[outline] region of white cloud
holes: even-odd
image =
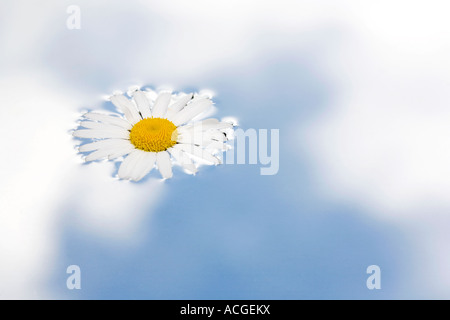
[[[309,123],[300,134],[302,143],[306,143],[311,165],[315,170],[319,189],[330,197],[356,205],[376,217],[395,224],[413,234],[420,234],[420,238],[413,237],[417,248],[417,266],[423,270],[424,288],[431,289],[421,294],[449,293],[450,278],[447,271],[450,267],[449,253],[442,244],[450,241],[448,233],[450,202],[450,92],[448,88],[450,84],[450,39],[442,35],[450,33],[450,23],[445,15],[450,4],[442,1],[433,1],[424,6],[423,2],[399,1],[394,3],[382,1],[351,6],[342,21],[346,34],[343,41],[334,43],[323,57],[323,70],[336,83],[337,93],[327,110]]]
[[[65,89],[40,70],[28,70],[25,74],[10,75],[0,78],[2,113],[2,125],[0,131],[2,138],[2,148],[0,190],[0,257],[3,262],[0,266],[0,298],[8,299],[21,298],[50,298],[52,293],[46,291],[45,282],[55,266],[64,222],[72,222],[96,236],[108,239],[111,245],[117,245],[118,240],[127,245],[138,240],[142,222],[151,212],[151,207],[161,199],[164,182],[151,180],[139,185],[112,180],[113,169],[111,163],[99,163],[88,166],[81,166],[81,160],[74,147],[75,143],[68,131],[76,125],[77,113],[73,111],[78,108],[82,97]],[[30,72],[35,76],[32,80],[29,76]]]
[[[46,276],[51,270],[51,263],[57,248],[55,222],[56,215],[55,205],[62,192],[63,179],[70,163],[70,159],[67,147],[69,137],[65,133],[71,117],[61,106],[71,105],[71,101],[59,92],[54,92],[47,86],[51,83],[44,77],[32,80],[26,75],[8,75],[0,79],[0,85],[3,89],[1,98],[2,112],[2,124],[0,133],[2,137],[2,157],[0,161],[3,168],[0,181],[0,236],[0,254],[2,262],[0,266],[0,297],[5,298],[40,298],[49,296],[43,285]]]
[[[127,181],[121,181],[111,176],[115,170],[112,163],[100,162],[78,167],[68,179],[71,183],[70,189],[67,189],[64,199],[64,208],[67,208],[69,221],[103,239],[116,246],[121,244],[128,245],[140,240],[143,231],[148,232],[147,225],[144,229],[142,223],[151,215],[153,205],[157,204],[163,197],[164,181],[153,178],[138,184]],[[155,175],[159,176],[159,172]]]

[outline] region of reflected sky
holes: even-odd
[[[70,207],[61,208],[67,218],[63,240],[65,257],[61,261],[61,267],[76,262],[82,267],[85,285],[81,293],[74,293],[76,297],[122,299],[126,298],[175,299],[248,299],[353,298],[393,298],[401,268],[401,257],[405,256],[404,239],[394,228],[388,228],[364,217],[357,209],[328,203],[314,192],[307,166],[298,155],[291,129],[301,125],[310,115],[324,109],[328,100],[327,82],[317,77],[308,63],[290,55],[281,54],[270,58],[269,62],[259,61],[254,65],[238,66],[241,77],[235,76],[232,69],[206,82],[219,94],[217,98],[218,116],[237,115],[242,128],[280,128],[280,172],[274,176],[260,176],[260,165],[225,165],[215,168],[203,167],[196,177],[186,176],[179,169],[172,180],[165,182],[165,193],[155,209],[147,211],[151,218],[144,219],[146,232],[138,245],[124,248],[106,245],[94,237],[71,227],[79,214]],[[390,288],[380,292],[370,292],[365,286],[365,268],[375,261],[383,265]],[[59,289],[68,298],[73,296],[64,287],[65,274],[61,274],[57,281]],[[152,191],[144,182],[140,187]],[[158,172],[152,172],[153,179],[158,177]],[[103,201],[111,197],[105,193]]]
[[[346,162],[335,165],[345,179],[337,179],[326,163],[333,163],[334,153],[353,155],[339,139],[320,140],[320,148],[314,146],[316,134],[340,132],[342,127],[330,125],[330,132],[313,125],[341,117],[338,108],[350,92],[365,102],[370,100],[364,94],[380,83],[365,81],[378,73],[376,62],[370,72],[364,69],[374,61],[383,62],[389,32],[375,24],[368,8],[349,0],[338,6],[326,1],[321,5],[303,1],[258,2],[252,1],[234,2],[218,1],[215,8],[200,0],[188,7],[181,1],[130,1],[126,4],[78,1],[81,11],[81,30],[68,30],[65,26],[69,1],[48,1],[48,6],[18,1],[4,1],[0,6],[0,38],[5,44],[0,56],[0,83],[5,88],[2,133],[4,138],[17,127],[19,117],[27,126],[16,135],[22,147],[18,148],[8,139],[2,138],[6,149],[19,159],[4,157],[2,165],[9,170],[2,173],[0,205],[2,212],[0,256],[0,298],[129,299],[391,299],[447,297],[449,292],[434,274],[444,275],[449,262],[441,259],[448,239],[445,232],[447,206],[384,209],[389,206],[389,198],[380,197],[382,205],[367,201],[364,192],[378,185],[363,174],[348,179],[363,190],[359,194],[346,186]],[[114,179],[118,164],[111,162],[83,163],[70,134],[83,110],[114,110],[104,98],[115,90],[126,91],[132,84],[188,92],[206,89],[215,92],[216,118],[234,116],[242,129],[280,129],[280,167],[277,175],[260,176],[260,165],[239,164],[200,168],[196,176],[187,175],[176,167],[172,179],[162,182],[156,169],[138,184]],[[382,290],[368,290],[366,268],[374,263],[382,269]],[[73,264],[81,266],[82,290],[68,290],[66,268]],[[407,79],[410,69],[392,55],[389,66]],[[363,118],[351,118],[354,113],[344,116],[350,126]],[[385,219],[386,215],[396,216],[396,211],[408,213],[395,220]],[[375,94],[389,100],[389,90],[379,90]],[[374,38],[366,36],[367,28],[379,31]],[[380,104],[381,113],[391,106]],[[408,214],[423,217],[408,220]],[[374,138],[368,147],[378,145]],[[358,14],[348,13],[351,6]],[[404,199],[414,200],[409,194]]]

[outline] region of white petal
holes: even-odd
[[[221,122],[218,123],[214,125],[211,124],[211,125],[206,124],[205,126],[207,129],[211,129],[222,130],[231,128],[234,126],[230,123],[221,121]]]
[[[152,116],[150,104],[150,102],[146,95],[143,91],[137,90],[132,93],[133,97],[138,109],[140,112],[143,118],[148,118]]]
[[[126,120],[118,117],[103,114],[93,113],[90,112],[85,114],[84,113],[84,117],[88,119],[98,121],[109,124],[119,126],[123,128],[128,130],[132,128],[132,124]]]
[[[216,119],[211,118],[201,121],[197,122],[193,124],[181,126],[177,128],[178,134],[183,135],[187,134],[192,136],[197,134],[202,131],[208,133],[208,137],[211,136],[215,139],[221,141],[228,140],[226,136],[223,131],[228,130],[233,127],[231,124],[224,122],[220,122]]]
[[[82,127],[92,129],[99,129],[99,128],[104,126],[105,124],[97,122],[89,121],[83,121],[78,124]]]
[[[219,141],[226,141],[228,140],[225,134],[222,132],[218,130],[214,130],[208,130],[205,134],[204,138],[207,139]]]
[[[186,106],[187,103],[193,98],[193,94],[184,94],[180,97],[176,97],[174,102],[169,106],[165,116],[169,120],[173,118],[173,116]]]
[[[119,178],[124,179],[130,179],[131,175],[132,172],[134,168],[138,163],[139,159],[142,155],[142,151],[137,149],[133,151],[125,158],[120,167],[118,173]]]
[[[227,140],[226,136],[220,131],[216,130],[209,130],[205,132],[194,130],[199,128],[190,128],[193,130],[187,130],[178,132],[177,143],[183,143],[200,145],[204,145],[208,144],[212,141],[216,141],[223,142]]]
[[[105,153],[105,150],[101,151],[97,150],[88,155],[85,159],[86,162],[98,160],[104,158],[106,158],[108,155],[108,153]]]
[[[106,157],[110,158],[110,155],[120,153],[123,155],[130,153],[135,148],[130,144],[127,146],[112,146],[99,149],[95,151],[88,155],[85,159],[85,161],[92,161],[101,159]]]
[[[196,122],[192,124],[182,126],[179,128],[183,128],[188,129],[194,127],[199,127],[202,128],[200,129],[205,131],[211,129],[220,129],[231,128],[232,124],[225,122],[220,122],[218,119],[214,118],[210,118],[200,121]]]
[[[79,148],[79,152],[87,152],[97,150],[101,148],[112,146],[118,146],[116,147],[131,145],[131,144],[129,140],[121,139],[105,139],[107,140],[102,140],[82,145]]]
[[[143,152],[145,153],[141,156],[140,161],[137,165],[136,169],[133,173],[133,180],[138,181],[145,177],[153,168],[155,164],[156,158],[156,153],[152,152]]]
[[[108,155],[108,158],[109,160],[117,158],[128,154],[135,150],[135,147],[131,143],[127,146],[123,146],[119,148],[115,149],[115,152],[113,152]]]
[[[147,153],[148,152],[146,152],[142,150],[137,150],[139,154],[136,160],[135,159],[135,164],[131,170],[129,174],[129,176],[130,180],[137,181],[141,179],[141,176],[144,170],[146,169],[145,164],[143,161]]]
[[[228,122],[222,121],[221,121],[215,129],[217,129],[221,130],[233,128],[233,124]]]
[[[203,131],[210,129],[214,126],[215,126],[220,122],[216,119],[212,118],[208,119],[207,119],[190,124],[181,126],[180,125],[177,129],[179,133],[187,132],[189,131],[190,132],[194,130]]]
[[[183,168],[193,174],[194,174],[198,171],[196,167],[192,161],[186,154],[186,153],[179,149],[169,148],[168,150],[170,153]]]
[[[203,146],[207,149],[212,149],[224,151],[226,150],[226,146],[228,146],[223,142],[217,141],[211,140],[213,141],[209,140],[211,141],[205,142],[207,141],[203,142],[202,146]]]
[[[171,121],[177,126],[179,126],[189,121],[212,106],[212,101],[208,99],[204,98],[196,98],[189,103],[185,108],[172,117]]]
[[[187,94],[185,95],[184,95],[178,99],[171,105],[169,106],[169,110],[172,112],[176,113],[178,112],[185,107],[188,102],[193,98],[193,94]]]
[[[169,120],[175,115],[175,111],[174,113],[171,109],[168,109],[166,113],[165,118]]]
[[[172,166],[169,153],[166,151],[161,151],[163,152],[158,152],[156,155],[156,162],[159,170],[162,176],[167,179],[172,177],[173,175],[172,170]]]
[[[85,128],[92,129],[101,129],[99,130],[108,129],[113,129],[120,128],[126,130],[125,128],[116,126],[114,125],[97,122],[91,121],[82,121],[80,124],[80,126]]]
[[[158,95],[158,93],[150,89],[148,89],[145,91],[144,92],[147,97],[147,98],[150,102],[154,102],[156,99]]]
[[[77,130],[73,132],[73,136],[81,138],[102,139],[114,138],[123,139],[129,139],[129,132],[121,128],[118,127],[114,129],[83,129]]]
[[[214,164],[216,165],[220,163],[220,160],[207,151],[200,147],[195,145],[185,144],[177,144],[173,146],[173,148],[181,150],[191,155],[201,159],[205,161],[206,163],[210,164]]]
[[[138,112],[137,108],[136,107],[131,100],[127,99],[124,95],[113,95],[110,99],[113,104],[122,112],[123,112],[128,121],[129,121],[133,124],[135,124],[136,123],[142,119]]]
[[[203,133],[201,132],[197,132],[199,133],[191,134],[193,135],[187,133],[181,134],[180,133],[177,137],[177,141],[178,143],[193,144],[201,145],[203,141]]]
[[[152,112],[153,117],[157,117],[162,118],[165,116],[170,100],[172,95],[171,92],[163,92],[158,95],[158,96],[153,107]]]

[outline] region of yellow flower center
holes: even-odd
[[[137,148],[149,152],[158,152],[166,150],[176,144],[177,137],[178,135],[176,126],[169,120],[161,118],[152,118],[146,118],[140,121],[133,126],[130,132],[130,142]]]

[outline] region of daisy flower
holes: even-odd
[[[79,153],[92,152],[86,156],[85,161],[92,161],[106,159],[112,160],[126,156],[118,169],[118,178],[139,181],[145,176],[156,166],[159,170],[163,178],[172,178],[172,166],[174,162],[182,166],[187,173],[195,174],[199,164],[217,165],[221,161],[215,155],[226,150],[226,142],[233,131],[233,124],[212,118],[197,121],[212,107],[213,103],[209,97],[196,94],[161,92],[135,90],[129,94],[131,100],[122,94],[115,94],[109,98],[121,114],[109,114],[97,112],[89,112],[85,114],[79,128],[72,133],[74,137],[94,140],[79,147]]]

